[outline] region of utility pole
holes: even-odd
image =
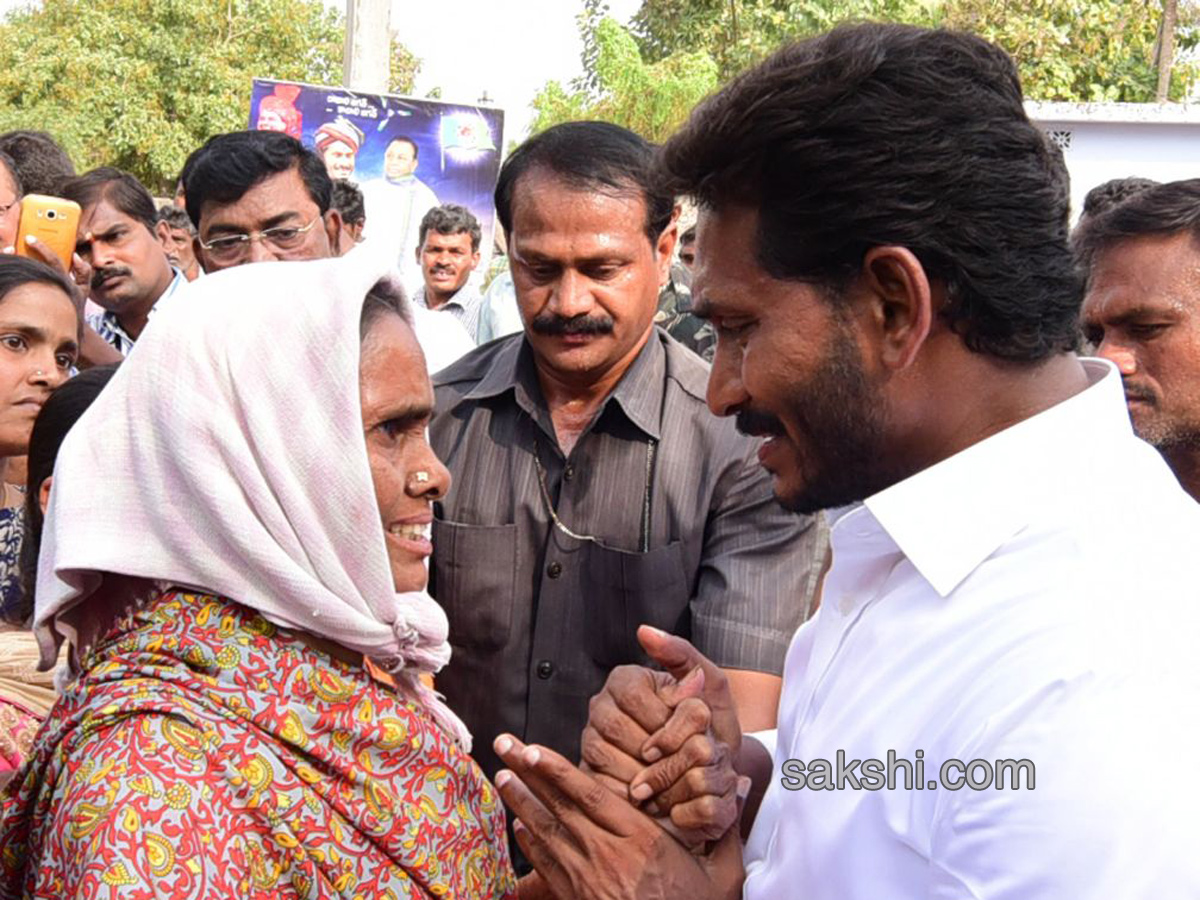
[[[1163,0],[1163,12],[1160,27],[1157,60],[1158,78],[1156,96],[1157,102],[1164,103],[1168,101],[1171,75],[1173,64],[1175,36],[1178,17],[1178,0]]]
[[[389,87],[391,38],[390,17],[390,0],[346,0],[345,41],[343,67],[343,86],[354,90],[377,93],[386,93]]]

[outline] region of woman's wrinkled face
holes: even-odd
[[[73,303],[62,290],[49,284],[30,282],[10,290],[0,301],[0,457],[16,456],[26,453],[34,421],[52,390],[65,381],[78,356],[78,317]]]
[[[433,501],[445,495],[450,485],[450,475],[428,444],[427,429],[433,410],[433,393],[421,349],[410,326],[397,315],[383,314],[375,320],[363,342],[360,369],[360,393],[367,452],[395,587],[398,592],[422,590],[428,579],[426,561],[432,551],[430,536]]]

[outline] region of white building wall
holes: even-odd
[[[1147,177],[1161,182],[1200,177],[1200,105],[1169,104],[1049,104],[1031,102],[1026,104],[1028,115],[1062,147],[1071,178],[1072,216],[1077,219],[1085,195],[1093,187],[1113,178],[1133,176]]]

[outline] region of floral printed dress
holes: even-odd
[[[496,793],[473,761],[420,709],[358,668],[336,661],[235,603],[211,596],[169,591],[120,622],[84,661],[84,674],[58,701],[39,736],[30,761],[0,801],[0,897],[244,898],[515,898],[516,886],[507,855],[503,812]]]

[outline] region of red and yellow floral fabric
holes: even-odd
[[[421,710],[358,668],[330,658],[235,603],[211,596],[170,591],[122,621],[85,661],[85,674],[60,698],[39,736],[30,762],[8,786],[0,822],[0,897],[243,898],[516,898],[516,886],[507,855],[503,812],[496,793],[472,760]]]

